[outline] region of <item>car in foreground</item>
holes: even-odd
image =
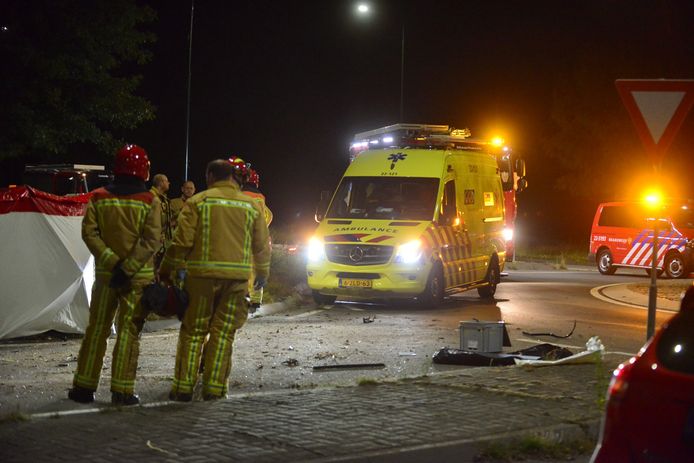
[[[599,441],[591,460],[592,463],[639,462],[694,462],[694,285],[686,291],[681,303],[680,311],[664,324],[635,357],[622,364],[615,370],[609,387],[606,410],[603,420]]]

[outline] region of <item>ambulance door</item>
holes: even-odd
[[[442,238],[441,253],[444,266],[444,273],[447,287],[456,286],[466,283],[467,281],[464,275],[462,263],[466,251],[464,244],[464,232],[460,214],[457,205],[455,180],[451,179],[444,183],[443,196],[439,218],[439,228]]]

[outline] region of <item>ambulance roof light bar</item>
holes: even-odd
[[[359,133],[354,136],[354,142],[367,140],[379,135],[390,134],[395,132],[406,131],[425,133],[430,133],[449,134],[451,129],[448,125],[416,124],[399,123],[368,131]]]
[[[405,124],[401,123],[359,133],[354,136],[354,141],[350,146],[350,150],[352,159],[362,151],[371,148],[398,148],[419,146],[438,147],[464,147],[468,149],[480,149],[488,144],[486,142],[470,139],[471,134],[469,129],[455,129],[447,125],[417,124]]]

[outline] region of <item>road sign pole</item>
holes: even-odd
[[[653,221],[653,236],[652,249],[651,280],[649,290],[648,307],[646,340],[649,340],[653,335],[655,328],[656,300],[657,302],[657,279],[658,273],[657,269],[658,253],[658,218],[656,217]]]

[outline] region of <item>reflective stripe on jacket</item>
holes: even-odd
[[[266,220],[266,224],[269,226],[273,218],[273,215],[271,211],[267,206],[265,196],[261,193],[247,190],[243,190],[244,194],[260,202],[261,203],[264,214]]]
[[[186,267],[189,275],[197,277],[246,280],[250,278],[252,267],[255,266],[256,275],[267,278],[269,271],[271,249],[269,243],[269,234],[261,205],[241,192],[237,186],[229,181],[221,181],[213,184],[209,189],[195,195],[187,200],[178,220],[178,224],[172,245],[167,251],[161,265],[160,274],[167,275],[178,268]]]
[[[149,192],[144,192],[128,195],[115,195],[102,187],[92,192],[82,224],[82,237],[86,245],[95,258],[97,275],[108,275],[117,263],[122,260],[121,267],[126,274],[134,279],[152,280],[153,276],[153,256],[160,246],[161,230],[161,220],[160,201]]]

